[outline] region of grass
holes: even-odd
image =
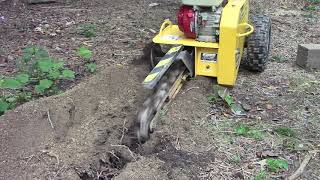
[[[274,131],[275,132],[279,135],[290,137],[295,137],[296,135],[295,131],[293,129],[286,127],[277,127],[279,128],[275,128]]]
[[[96,36],[96,30],[97,28],[95,24],[93,24],[87,23],[89,24],[85,24],[79,25],[76,29],[76,33],[80,35],[82,35],[88,38],[91,38]]]
[[[237,165],[240,165],[241,163],[241,156],[239,155],[234,155],[231,160],[231,162]]]
[[[241,123],[237,125],[236,126],[234,129],[235,134],[238,136],[242,136],[252,138],[256,140],[261,140],[263,137],[263,135],[261,131],[257,129],[250,127],[244,124]]]
[[[267,173],[264,171],[260,171],[258,175],[256,176],[255,180],[265,180],[267,177]]]
[[[219,97],[218,96],[213,94],[209,94],[207,97],[208,102],[212,104],[216,103],[219,99]]]
[[[276,62],[281,63],[288,61],[284,56],[278,55],[276,55],[272,57],[271,60],[272,61]]]

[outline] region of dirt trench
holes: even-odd
[[[118,67],[108,68],[94,77],[90,78],[84,83],[65,93],[57,96],[41,99],[37,101],[27,103],[7,113],[1,117],[0,125],[2,130],[0,131],[1,147],[0,164],[2,171],[0,179],[45,179],[64,176],[60,174],[72,173],[76,170],[82,179],[85,179],[86,171],[94,167],[95,163],[102,166],[107,162],[109,168],[115,170],[123,168],[126,162],[132,160],[125,157],[122,158],[121,151],[126,151],[126,148],[118,147],[112,145],[121,145],[120,139],[124,132],[135,116],[136,110],[146,93],[139,85],[147,71],[144,66],[132,66],[130,67]]]
[[[71,90],[59,95],[27,103],[7,113],[0,118],[1,131],[0,136],[1,143],[0,167],[2,171],[0,179],[79,179],[83,180],[104,179],[125,179],[129,178],[134,179],[173,179],[177,177],[196,178],[206,165],[214,160],[214,154],[209,150],[202,153],[192,152],[194,145],[190,145],[190,150],[181,149],[176,145],[178,139],[169,131],[178,131],[188,134],[190,122],[187,118],[199,118],[204,116],[208,108],[203,109],[199,106],[194,105],[193,101],[206,102],[205,96],[210,80],[203,78],[191,84],[201,86],[195,91],[187,91],[176,100],[181,104],[173,103],[169,105],[178,112],[185,108],[189,111],[182,119],[178,113],[178,121],[172,120],[160,120],[157,130],[146,144],[142,145],[137,142],[134,132],[134,121],[139,107],[150,92],[142,88],[141,83],[149,69],[147,65],[139,63],[128,66],[109,67],[93,77],[88,79]],[[183,129],[161,129],[172,123],[178,123],[172,127]],[[201,100],[197,100],[200,96]]]
[[[319,43],[319,12],[304,11],[305,1],[271,1],[255,0],[251,1],[251,10],[255,12],[264,11],[272,16],[273,24],[272,49],[267,70],[259,75],[240,70],[237,85],[231,92],[237,101],[249,105],[248,117],[242,118],[234,117],[227,106],[221,100],[213,104],[208,103],[207,95],[211,92],[211,81],[205,78],[192,80],[187,83],[174,101],[163,111],[150,141],[142,145],[137,144],[131,131],[137,110],[149,92],[143,89],[140,83],[149,70],[146,64],[131,61],[141,54],[144,41],[149,41],[153,35],[149,29],[157,30],[163,20],[169,17],[173,20],[178,6],[178,1],[159,1],[160,5],[150,8],[149,4],[155,2],[150,0],[94,1],[80,1],[73,0],[70,7],[62,3],[52,7],[40,5],[14,9],[8,4],[4,13],[6,28],[1,29],[1,48],[6,51],[0,58],[7,60],[10,54],[15,58],[19,57],[20,49],[30,40],[51,48],[54,55],[67,58],[69,63],[75,63],[74,51],[82,42],[88,40],[77,36],[73,32],[74,26],[88,22],[96,22],[100,30],[93,40],[94,59],[100,66],[96,75],[82,79],[82,83],[63,94],[30,102],[8,112],[0,118],[0,180],[15,179],[64,179],[68,180],[123,179],[253,179],[259,174],[260,166],[251,166],[262,159],[257,154],[266,150],[279,154],[279,158],[286,159],[289,163],[289,170],[275,175],[281,179],[286,177],[299,167],[301,160],[309,149],[319,147],[319,82],[319,73],[306,72],[294,65],[297,45],[301,43]],[[234,127],[239,122],[244,123],[264,133],[263,139],[258,140],[234,135]],[[44,22],[55,28],[62,27],[60,35],[53,37],[33,32],[33,28]],[[319,179],[319,154],[310,163],[301,179]],[[280,137],[272,131],[274,127],[293,127],[299,138]],[[1,69],[1,73],[13,73],[14,62],[8,61],[8,67]],[[304,149],[296,149],[295,145],[303,145]],[[57,53],[57,46],[66,51]],[[75,25],[71,26],[65,25],[74,21]]]

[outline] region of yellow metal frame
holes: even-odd
[[[167,20],[161,26],[159,34],[153,38],[153,42],[161,44],[170,44],[172,45],[177,44],[187,46],[195,47],[195,75],[202,76],[217,77],[218,83],[222,85],[234,86],[237,78],[238,70],[243,52],[245,40],[245,37],[253,33],[254,31],[254,27],[248,23],[249,11],[249,5],[248,0],[230,0],[223,9],[220,26],[220,32],[219,43],[204,42],[200,42],[195,39],[186,38],[177,25],[173,25],[171,21]],[[217,54],[217,61],[210,62],[202,59],[202,53]]]

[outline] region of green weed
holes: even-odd
[[[295,137],[295,131],[293,129],[285,127],[281,127],[274,129],[274,133],[275,132],[280,135],[290,137]]]
[[[71,70],[65,67],[64,59],[57,60],[51,57],[47,51],[42,47],[34,45],[28,45],[23,51],[23,56],[18,60],[17,65],[18,71],[16,75],[12,77],[2,77],[0,80],[0,89],[3,89],[4,94],[0,96],[0,115],[4,113],[7,110],[11,109],[20,104],[26,102],[30,100],[34,97],[39,97],[45,95],[50,95],[55,94],[60,91],[59,87],[57,86],[58,80],[65,79],[71,79],[75,78],[75,73]]]
[[[281,170],[288,170],[289,166],[287,161],[285,160],[280,159],[276,159],[270,158],[271,159],[267,159],[267,166],[270,171],[273,172],[277,173],[278,172]]]
[[[310,5],[305,8],[309,11],[316,11],[317,9],[318,8],[314,5]]]
[[[91,58],[92,56],[92,51],[85,47],[86,46],[82,46],[78,49],[77,53],[79,57],[80,56],[82,58],[86,59],[87,60]]]
[[[96,25],[92,24],[84,24],[79,26],[78,26],[76,30],[76,33],[80,35],[82,35],[88,38],[95,37],[96,35]]]
[[[82,46],[78,49],[77,54],[77,55],[84,59],[86,62],[85,66],[87,71],[91,73],[95,73],[97,68],[97,67],[96,63],[92,62],[90,62],[90,58],[91,59],[93,54],[91,50],[90,51],[87,47],[83,46]]]
[[[267,176],[267,173],[264,171],[260,171],[258,175],[257,175],[255,179],[258,180],[265,180]]]
[[[234,155],[231,160],[233,163],[239,165],[241,162],[241,156],[237,155]]]
[[[252,138],[257,140],[261,140],[263,138],[263,134],[259,130],[250,128],[249,126],[242,124],[238,124],[234,129],[235,134],[238,136],[242,136]]]
[[[219,97],[213,94],[209,94],[207,97],[208,102],[213,104],[217,102],[219,99]]]
[[[315,4],[320,4],[320,0],[307,0],[308,3]]]
[[[97,68],[97,67],[96,63],[89,63],[85,65],[87,71],[91,73],[95,73]]]
[[[285,57],[278,55],[274,56],[273,56],[271,60],[272,61],[280,63],[286,62],[287,60]]]

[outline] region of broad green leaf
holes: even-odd
[[[35,91],[39,94],[43,94],[45,90],[50,88],[53,84],[53,81],[46,79],[42,80],[38,83],[40,84],[35,86]]]
[[[224,99],[225,101],[229,106],[234,103],[233,99],[230,95],[226,95]]]
[[[16,102],[19,103],[23,103],[28,101],[32,99],[32,93],[30,92],[22,92],[18,93],[18,96]]]
[[[90,59],[92,56],[92,51],[83,46],[81,47],[80,47],[77,53],[79,56],[85,59]]]
[[[0,100],[0,115],[1,115],[6,111],[9,109],[9,104],[6,102],[2,100]]]
[[[16,80],[23,84],[27,84],[29,81],[30,76],[27,74],[20,74],[16,76]]]
[[[289,166],[287,161],[286,160],[278,159],[273,159],[269,158],[271,159],[267,159],[267,163],[268,167],[270,170],[270,171],[275,172],[277,172],[283,169],[288,170]]]
[[[53,81],[46,79],[42,80],[41,80],[39,84],[40,86],[45,88],[46,89],[50,88],[52,86],[53,82]]]
[[[75,72],[71,70],[63,70],[62,75],[63,78],[73,78],[71,79],[75,78]]]
[[[35,52],[35,56],[37,59],[42,58],[48,58],[49,56],[49,54],[44,48],[38,47]]]
[[[11,89],[20,89],[22,87],[22,83],[21,83],[18,81],[14,79],[5,79],[1,81],[0,84],[0,88]]]
[[[58,70],[63,68],[65,63],[63,60],[60,60],[60,61],[53,63],[53,64],[52,68]]]
[[[24,62],[28,62],[33,58],[31,57],[35,57],[37,59],[43,58],[47,58],[49,57],[49,53],[43,48],[35,45],[29,44],[23,51],[23,58]]]
[[[60,76],[60,71],[58,70],[50,70],[48,74],[48,77],[53,80],[55,80],[59,78]]]
[[[36,54],[36,50],[37,52],[39,48],[37,46],[30,44],[26,46],[27,47],[23,49],[23,58],[21,58],[25,61],[24,62],[28,63],[27,62],[31,61],[32,57]]]
[[[24,54],[26,55],[23,55],[22,60],[23,58],[23,61],[27,63],[28,62],[32,59],[32,55],[28,54]]]
[[[11,103],[15,102],[17,99],[17,97],[15,96],[11,96],[5,99],[7,101],[5,102]]]
[[[50,72],[48,71],[52,68],[53,64],[53,61],[50,59],[40,59],[42,60],[38,60],[37,63],[38,66],[41,72]]]

